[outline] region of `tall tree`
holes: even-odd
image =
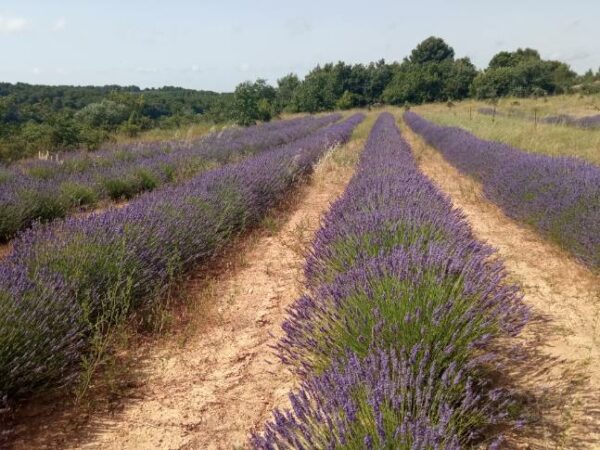
[[[526,48],[512,52],[502,51],[495,55],[491,60],[487,69],[478,75],[473,81],[471,90],[473,95],[478,98],[492,98],[511,95],[521,97],[536,94],[555,94],[567,92],[576,80],[577,75],[570,68],[567,64],[557,61],[543,60],[537,50]]]
[[[294,112],[297,111],[297,107],[293,101],[295,94],[301,83],[297,75],[291,73],[277,80],[278,87],[277,90],[277,105],[278,111],[286,110],[290,112]]]
[[[454,59],[454,50],[442,38],[431,37],[420,43],[411,53],[411,56],[403,61],[396,71],[394,77],[383,92],[383,98],[385,102],[394,104],[417,103],[462,99],[468,96],[471,83],[477,73],[476,69],[468,58]]]
[[[258,121],[269,121],[273,113],[272,107],[277,96],[275,88],[267,84],[265,79],[259,79],[255,82],[246,81],[240,84],[236,87],[234,94],[233,111],[233,115],[237,123],[244,126],[252,125]]]
[[[414,64],[437,63],[447,60],[452,60],[455,54],[453,48],[448,45],[444,40],[438,37],[431,36],[420,43],[413,49],[409,58],[409,61]]]

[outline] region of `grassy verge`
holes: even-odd
[[[600,165],[600,130],[585,130],[563,125],[554,125],[537,123],[520,117],[522,114],[533,117],[535,113],[540,117],[547,115],[568,114],[579,116],[596,114],[600,112],[595,108],[600,107],[600,96],[559,96],[546,99],[501,99],[495,108],[507,114],[512,110],[519,116],[491,116],[478,113],[477,108],[491,107],[483,102],[470,100],[456,103],[450,107],[446,104],[434,104],[422,105],[412,109],[427,119],[441,125],[462,127],[482,138],[506,143],[527,151],[555,156],[575,156]]]

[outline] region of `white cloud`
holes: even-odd
[[[34,67],[32,71],[32,72],[34,75],[38,75],[42,72],[41,71],[38,67]]]
[[[241,63],[238,68],[241,72],[245,73],[249,71],[250,69],[250,65],[247,63]]]
[[[0,33],[9,33],[18,32],[22,30],[27,26],[28,22],[26,19],[19,17],[12,17],[0,16]]]
[[[198,64],[193,64],[191,67],[191,71],[193,72],[197,72],[201,69],[200,68]]]
[[[66,19],[63,17],[59,17],[55,22],[52,27],[52,31],[58,31],[62,30],[66,27],[67,23]]]

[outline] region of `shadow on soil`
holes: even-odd
[[[546,450],[552,448],[576,449],[593,448],[598,445],[597,438],[584,430],[600,430],[600,396],[589,387],[586,365],[552,356],[545,337],[564,332],[543,315],[534,311],[526,328],[520,337],[516,339],[517,345],[512,341],[498,353],[505,355],[501,357],[501,376],[499,382],[510,390],[521,408],[519,412],[521,427],[505,431],[505,441],[502,448],[517,449]]]

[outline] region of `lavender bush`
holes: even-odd
[[[369,137],[355,175],[341,198],[333,205],[315,239],[306,267],[309,291],[292,306],[283,327],[285,334],[275,347],[281,359],[304,380],[301,389],[291,395],[292,411],[277,411],[262,433],[253,435],[252,442],[256,448],[272,449],[289,448],[387,448],[392,449],[459,448],[477,438],[482,429],[501,420],[510,402],[506,395],[488,385],[481,369],[494,360],[488,346],[493,338],[518,334],[528,316],[516,287],[507,283],[503,267],[490,248],[475,240],[467,223],[449,200],[420,172],[391,115],[384,112],[376,122]]]
[[[481,107],[477,109],[477,112],[484,115],[490,115],[494,116],[499,115],[501,116],[505,114],[499,112],[496,108],[490,107]]]
[[[308,171],[325,150],[346,140],[364,116],[356,115],[339,124],[332,125],[297,141],[240,162],[205,172],[178,186],[170,186],[138,197],[123,209],[113,209],[82,218],[70,218],[47,225],[35,225],[15,240],[13,253],[0,264],[0,398],[16,399],[56,384],[67,383],[76,375],[93,342],[101,338],[108,328],[134,311],[149,311],[163,296],[164,291],[175,278],[219,249],[231,235],[257,222],[287,191],[298,178]]]
[[[66,154],[61,161],[31,160],[0,169],[0,241],[11,239],[18,232],[28,227],[36,220],[46,222],[66,215],[69,211],[82,206],[91,206],[103,199],[128,199],[141,192],[151,190],[160,185],[182,182],[202,171],[222,164],[239,160],[262,151],[294,141],[338,120],[340,115],[330,115],[317,118],[311,116],[244,128],[234,128],[211,134],[193,141],[169,141],[135,144],[111,148],[92,153],[84,152]]]
[[[500,421],[508,403],[502,391],[491,389],[484,390],[455,365],[447,366],[440,372],[429,357],[406,359],[399,357],[395,351],[374,349],[363,359],[351,354],[344,364],[335,363],[325,373],[304,380],[298,391],[290,394],[292,409],[288,411],[276,410],[272,421],[268,422],[263,433],[251,435],[251,444],[254,448],[267,450],[284,449],[387,449],[394,450],[437,449],[456,450],[464,448],[466,430],[474,430],[487,423]]]
[[[576,127],[584,129],[595,129],[600,128],[600,115],[594,115],[581,117],[577,117],[566,114],[559,114],[539,118],[538,120],[542,123],[557,125],[564,125]],[[481,115],[506,116],[507,114],[496,110],[496,109],[488,107],[482,107],[477,110]],[[513,111],[509,111],[509,116],[516,116],[533,121],[535,117],[528,116],[526,113],[512,110]]]
[[[410,111],[404,115],[405,122],[416,132],[424,137],[427,142],[437,148],[447,160],[465,174],[471,175],[482,182],[485,195],[499,206],[510,216],[533,226],[567,249],[592,268],[600,268],[600,176],[600,167],[571,157],[552,157],[524,152],[505,144],[481,139],[460,128],[439,126],[424,119]]]
[[[561,115],[549,116],[540,119],[541,122],[549,124],[558,124],[572,126],[585,129],[595,129],[600,128],[600,115],[594,115],[581,117],[577,117],[565,114],[559,114]]]

